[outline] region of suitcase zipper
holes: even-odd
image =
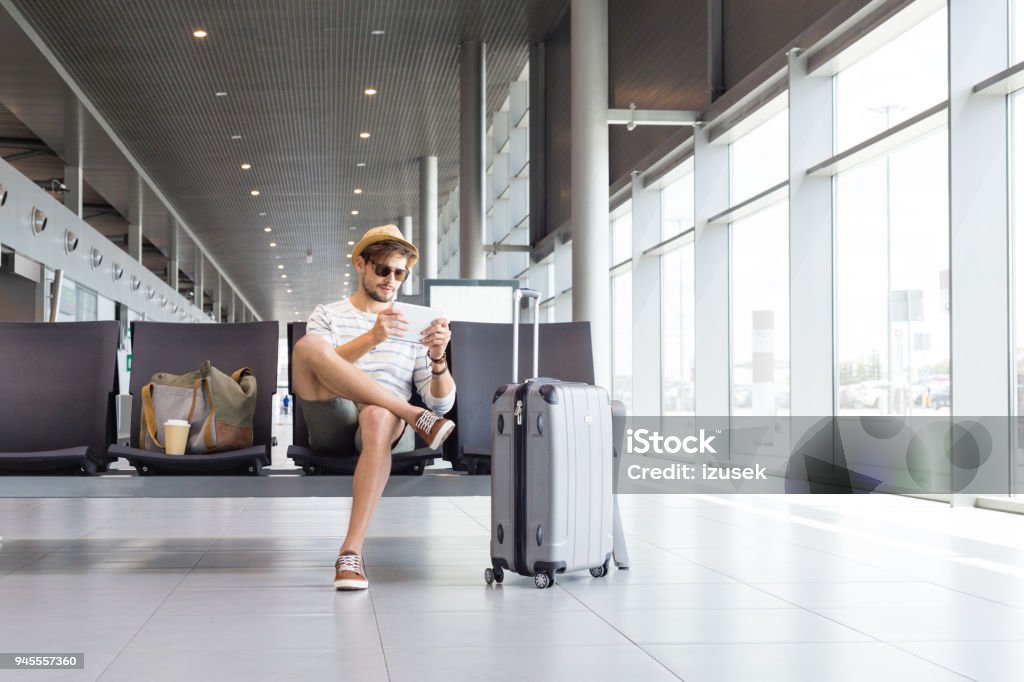
[[[526,430],[524,426],[522,416],[524,411],[526,395],[530,384],[524,384],[517,389],[515,409],[516,425],[513,432],[515,471],[515,515],[514,563],[516,572],[522,575],[533,575],[526,563],[526,527],[527,523],[526,502],[527,497],[526,492],[527,481],[526,470]]]

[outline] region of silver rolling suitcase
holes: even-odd
[[[602,387],[535,377],[522,384],[508,384],[497,390],[491,408],[492,461],[491,472],[491,567],[484,572],[487,583],[502,582],[505,569],[533,578],[537,588],[551,587],[557,574],[587,568],[595,578],[607,574],[613,549],[613,456],[612,413],[608,392]],[[515,290],[513,322],[513,381],[518,380],[518,349],[520,299],[528,298],[534,305],[533,346],[533,377],[538,374],[538,292],[527,289]]]

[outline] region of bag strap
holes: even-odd
[[[205,393],[209,409],[209,413],[202,430],[205,445],[208,450],[214,447],[212,428],[214,423],[216,410],[209,378],[206,378],[199,381],[203,384],[203,389]]]
[[[253,375],[255,374],[253,370],[247,367],[243,367],[233,372],[230,376],[236,383],[240,382],[241,377],[247,373]]]
[[[199,379],[194,382],[193,389],[192,400],[188,414],[187,421],[191,423],[193,419],[196,402],[197,395],[200,384],[205,380],[203,379]]]
[[[152,393],[153,389],[153,383],[148,383],[143,386],[142,391],[142,404],[144,428],[152,440],[159,448],[164,449],[165,446],[157,439],[155,410],[154,410]],[[144,448],[146,443],[139,444]]]

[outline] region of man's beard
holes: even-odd
[[[381,294],[367,285],[365,281],[365,277],[361,278],[361,283],[366,294],[372,299],[378,302],[385,303],[389,302],[392,299]],[[393,289],[392,293],[394,293]]]

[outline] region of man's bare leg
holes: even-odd
[[[399,436],[404,425],[399,418],[382,407],[371,405],[360,411],[359,422],[363,449],[359,457],[353,479],[352,506],[347,535],[338,552],[353,551],[358,554],[362,554],[362,546],[374,511],[378,503],[390,474],[392,461],[391,445]]]
[[[358,403],[380,406],[407,423],[414,424],[423,410],[411,405],[383,387],[362,371],[339,356],[327,340],[315,334],[307,334],[296,343],[292,355],[293,369],[293,382],[297,395],[306,400],[324,400],[336,397],[342,397]]]

